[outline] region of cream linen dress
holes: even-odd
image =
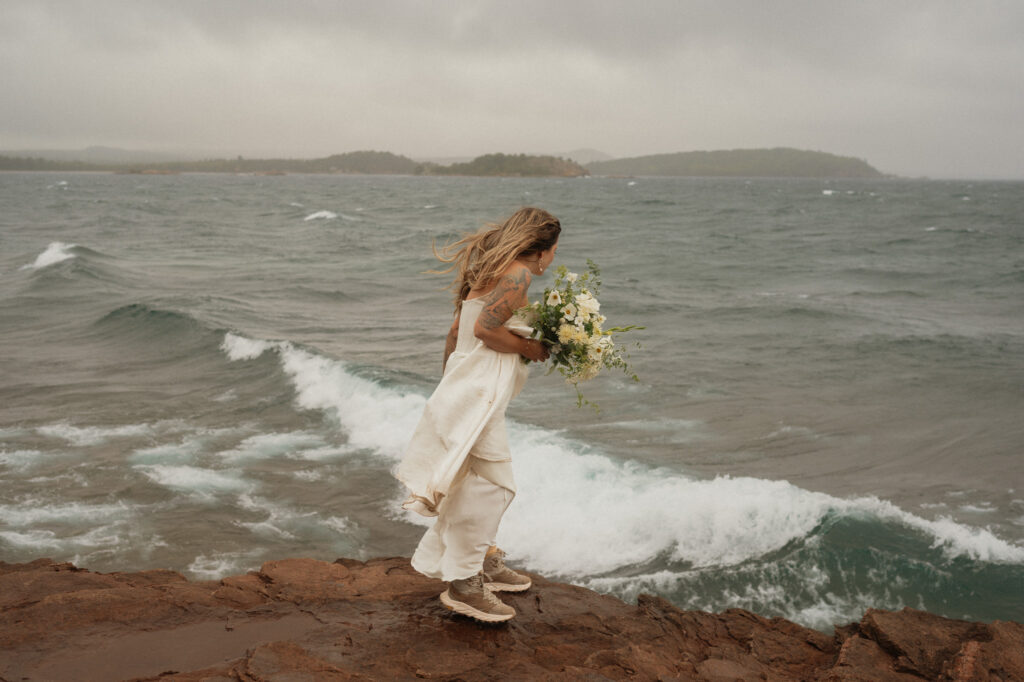
[[[446,498],[471,470],[483,478],[514,493],[515,487],[510,464],[511,459],[505,422],[505,411],[508,404],[523,388],[529,369],[519,354],[496,352],[474,336],[475,323],[485,304],[482,297],[463,301],[456,346],[448,359],[443,377],[427,402],[424,412],[395,474],[411,493],[402,506],[426,516],[436,516],[443,512]],[[527,337],[534,331],[522,319],[514,315],[504,325],[515,333]]]

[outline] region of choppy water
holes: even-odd
[[[612,323],[645,323],[633,361],[642,383],[602,377],[586,388],[603,412],[576,409],[573,390],[537,371],[510,411],[518,495],[503,524],[501,543],[526,568],[626,597],[652,590],[687,608],[719,610],[735,605],[821,627],[858,618],[864,608],[912,606],[954,617],[1024,619],[1024,184],[974,182],[610,179],[545,180],[383,177],[43,174],[7,174],[0,175],[0,555],[8,563],[47,556],[103,571],[166,567],[203,579],[252,569],[268,558],[409,555],[424,527],[396,509],[403,492],[389,475],[438,376],[451,302],[433,268],[429,246],[530,203],[549,209],[564,221],[558,261],[578,270],[589,256],[604,268],[603,310]]]

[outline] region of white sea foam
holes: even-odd
[[[31,499],[16,505],[0,505],[0,519],[6,525],[13,527],[24,527],[39,524],[94,524],[102,520],[123,518],[133,515],[132,507],[123,502],[112,504],[88,504],[76,502],[60,504],[49,504],[37,499]]]
[[[344,457],[352,453],[353,449],[349,447],[325,446],[307,449],[298,450],[288,454],[288,458],[319,462],[328,461]]]
[[[38,255],[33,263],[24,265],[20,268],[21,270],[34,269],[41,269],[54,264],[70,259],[75,258],[75,254],[71,253],[71,249],[75,248],[78,245],[55,241],[50,243],[46,249]]]
[[[345,534],[349,532],[353,529],[353,525],[351,521],[344,517],[332,516],[322,521],[323,525],[339,533]]]
[[[41,461],[45,455],[41,451],[35,450],[22,450],[8,451],[4,450],[0,452],[0,466],[4,466],[17,471],[25,471]]]
[[[337,214],[331,211],[326,210],[322,210],[309,214],[303,220],[308,221],[320,219],[331,220],[335,219],[339,216]]]
[[[602,455],[582,453],[578,446],[537,428],[511,425],[510,440],[518,445],[514,463],[520,499],[508,510],[500,532],[500,542],[536,570],[571,576],[593,575],[644,562],[660,554],[696,567],[731,565],[768,553],[810,533],[828,511],[833,499],[826,495],[803,490],[783,481],[721,477],[710,480],[696,480],[672,471],[647,468],[631,462],[616,462]]]
[[[998,509],[988,503],[983,503],[976,505],[963,505],[960,507],[960,511],[970,513],[992,513],[997,511]]]
[[[931,546],[942,550],[947,557],[965,556],[980,561],[1002,563],[1024,563],[1024,547],[1001,539],[988,530],[960,524],[947,517],[930,520],[922,518],[901,509],[890,502],[873,497],[862,497],[853,499],[834,499],[834,508],[850,516],[863,516],[896,523],[917,530],[930,538]]]
[[[114,438],[137,437],[148,435],[153,432],[153,426],[149,424],[137,424],[114,427],[78,427],[65,423],[59,423],[39,427],[35,430],[41,435],[65,440],[73,445],[82,447],[96,445]]]
[[[29,483],[40,485],[51,485],[59,481],[71,480],[77,487],[85,488],[91,485],[90,481],[79,471],[72,471],[69,473],[64,473],[53,476],[38,476],[27,479]]]
[[[597,591],[614,594],[628,602],[635,601],[639,593],[671,594],[675,605],[688,610],[719,611],[729,608],[742,608],[756,612],[776,614],[809,627],[831,633],[834,624],[857,621],[868,607],[898,609],[906,605],[901,596],[907,584],[894,572],[899,567],[885,567],[872,576],[873,589],[868,594],[854,587],[844,589],[845,580],[836,585],[835,576],[836,567],[821,565],[802,557],[731,567],[715,567],[680,571],[667,569],[637,575],[589,578],[576,581],[581,585]],[[925,609],[925,604],[916,604],[918,608]]]
[[[319,510],[301,510],[266,498],[243,494],[238,497],[238,506],[250,512],[266,514],[266,518],[256,521],[234,521],[235,525],[248,529],[255,534],[277,540],[308,540],[314,536],[326,537],[332,539],[339,535],[346,537],[355,527],[347,518],[335,516],[324,517]]]
[[[533,570],[568,576],[588,576],[643,563],[658,555],[693,567],[732,566],[765,555],[809,534],[830,514],[869,517],[915,529],[949,556],[968,556],[978,560],[1024,563],[1024,548],[1002,540],[988,531],[958,524],[948,519],[927,520],[873,497],[845,499],[802,489],[785,481],[724,477],[701,481],[674,470],[653,468],[630,461],[618,461],[549,430],[508,422],[520,499],[506,513],[498,540]],[[385,387],[351,373],[344,364],[281,342],[272,345],[297,391],[297,402],[302,408],[322,410],[337,418],[351,445],[375,454],[390,467],[401,455],[423,410],[425,397]],[[410,513],[407,518],[413,523],[431,523]],[[396,499],[403,496],[396,484]]]
[[[184,464],[192,461],[203,447],[199,439],[186,439],[180,443],[174,444],[166,444],[145,448],[136,449],[128,458],[135,463],[152,464]]]
[[[248,552],[236,552],[218,553],[211,555],[199,555],[190,563],[186,570],[193,578],[203,580],[214,580],[235,574],[243,573],[258,567],[258,552],[252,551]]]
[[[235,462],[268,459],[287,455],[291,456],[308,449],[319,449],[325,444],[321,437],[314,434],[302,431],[297,432],[260,434],[247,438],[235,448],[217,454],[226,461]]]
[[[61,536],[54,531],[45,529],[33,529],[22,532],[14,531],[0,531],[0,538],[14,546],[24,549],[34,551],[49,549],[59,550],[63,553],[73,550],[93,549],[99,547],[115,547],[122,541],[122,535],[118,533],[119,524],[115,524],[97,527],[81,534],[69,536]]]
[[[140,471],[154,482],[166,488],[187,492],[202,497],[210,497],[218,493],[242,492],[251,490],[257,485],[253,482],[247,481],[239,473],[215,470],[185,465],[136,465],[134,468]]]
[[[399,459],[425,404],[424,396],[392,390],[348,372],[344,363],[326,358],[298,348],[287,342],[256,341],[228,333],[222,345],[230,360],[254,359],[270,348],[278,353],[284,370],[292,380],[297,392],[296,402],[303,408],[326,411],[337,420],[348,437],[348,444],[354,448],[372,450],[391,459]],[[246,352],[242,349],[259,349]]]
[[[43,549],[56,549],[62,547],[62,541],[53,531],[45,530],[30,530],[25,532],[9,531],[0,531],[0,538],[13,546],[22,548]]]
[[[279,345],[272,342],[251,339],[231,333],[227,333],[220,347],[227,355],[230,361],[247,360],[256,359],[266,351]]]

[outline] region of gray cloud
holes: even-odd
[[[1018,122],[1024,109],[1024,5],[998,2],[905,4],[873,2],[649,2],[633,4],[606,2],[377,2],[239,0],[211,2],[5,0],[0,13],[0,148],[104,144],[154,149],[310,156],[371,147],[415,156],[472,155],[493,151],[555,152],[590,146],[620,156],[681,150],[785,145],[863,157],[886,172],[948,176],[1024,177],[1024,132]]]

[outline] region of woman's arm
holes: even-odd
[[[530,360],[537,361],[545,361],[549,354],[543,343],[535,339],[526,339],[513,333],[503,325],[512,316],[513,312],[527,304],[527,292],[531,279],[530,271],[524,266],[514,268],[502,276],[493,291],[487,295],[489,299],[479,316],[474,326],[474,335],[490,348],[498,352],[517,353]]]
[[[459,321],[460,321],[461,313],[457,314],[453,323],[447,335],[445,349],[443,359],[442,374],[446,368],[447,362],[449,357],[456,347],[458,335]]]

